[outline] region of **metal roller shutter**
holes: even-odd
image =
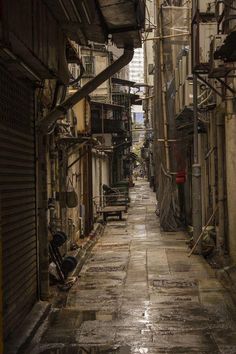
[[[16,79],[6,70],[0,67],[0,180],[1,202],[2,239],[3,245],[3,271],[4,329],[5,337],[8,337],[20,325],[22,321],[29,312],[37,299],[37,250],[36,227],[36,201],[35,158],[34,119],[34,90],[28,85],[22,81]]]

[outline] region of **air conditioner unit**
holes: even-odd
[[[209,77],[216,78],[224,77],[230,70],[226,66],[223,60],[214,58],[216,52],[221,48],[224,43],[225,39],[226,39],[227,35],[216,35],[211,42],[210,49],[210,64]]]

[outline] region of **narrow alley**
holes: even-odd
[[[188,249],[184,232],[166,233],[161,232],[155,210],[155,194],[151,191],[147,182],[140,179],[130,191],[131,205],[122,221],[109,217],[104,233],[95,246],[80,273],[78,281],[69,292],[65,307],[52,309],[46,322],[39,330],[26,352],[31,354],[76,353],[186,353],[223,353],[227,354],[236,353],[236,323],[234,319],[234,306],[229,294],[216,278],[215,272],[201,256],[187,257]]]

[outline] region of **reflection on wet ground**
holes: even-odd
[[[79,280],[70,291],[65,308],[53,308],[48,319],[40,329],[27,353],[43,354],[126,353],[146,353],[150,354],[161,353],[197,353],[202,354],[217,353],[236,354],[236,337],[235,308],[230,296],[217,280],[213,269],[199,256],[187,257],[186,237],[183,232],[171,233],[161,232],[155,213],[155,195],[150,190],[147,183],[138,181],[136,187],[131,190],[131,205],[127,216],[121,221],[109,219],[104,235],[93,249],[80,274]]]

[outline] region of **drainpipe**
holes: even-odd
[[[40,128],[43,133],[46,133],[49,127],[66,114],[68,110],[92,92],[99,86],[120,70],[125,66],[130,63],[133,57],[134,51],[133,49],[124,49],[124,54],[120,57],[113,63],[100,73],[93,79],[87,83],[75,93],[60,104],[47,115],[43,118],[39,124]]]
[[[227,247],[229,251],[231,260],[236,263],[236,240],[235,236],[236,224],[236,212],[235,208],[236,198],[236,178],[235,180],[236,172],[235,156],[236,146],[236,138],[235,140],[236,132],[236,111],[235,107],[234,98],[229,96],[230,97],[226,97],[225,108],[226,111],[225,124],[226,154],[225,153],[226,163],[226,170],[227,184],[226,182],[227,190],[227,199],[228,221],[228,238]],[[235,87],[234,82],[229,83],[231,87]]]
[[[217,168],[218,178],[218,199],[219,221],[219,227],[217,235],[217,249],[220,255],[223,255],[225,250],[225,195],[224,172],[225,174],[224,167],[224,158],[225,154],[224,149],[224,141],[225,121],[225,117],[222,112],[218,112],[217,117],[217,158],[218,164]]]
[[[193,101],[194,123],[194,162],[192,166],[192,211],[193,233],[193,238],[195,244],[197,240],[202,231],[202,215],[201,192],[201,166],[199,162],[198,139],[198,81],[197,76],[194,72],[193,77]],[[201,243],[199,242],[195,252],[199,254],[201,253]]]

